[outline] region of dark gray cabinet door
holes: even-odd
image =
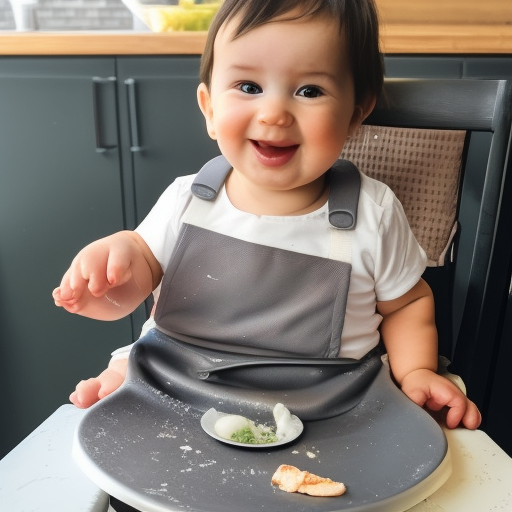
[[[123,141],[123,166],[125,174],[128,220],[135,225],[141,221],[164,190],[177,176],[195,173],[209,159],[219,154],[216,142],[211,140],[206,131],[204,118],[197,105],[196,92],[199,81],[199,56],[174,56],[170,57],[117,58],[117,69],[120,109],[120,130]],[[131,206],[128,202],[130,196],[134,199]]]
[[[0,457],[4,454],[64,402],[79,380],[97,374],[107,363],[111,349],[130,342],[132,337],[131,318],[111,323],[94,321],[70,314],[54,306],[51,293],[78,250],[91,241],[124,227],[120,164],[118,146],[115,82],[108,78],[115,75],[115,60],[87,58],[0,58],[0,385],[2,390],[2,434],[0,438]]]

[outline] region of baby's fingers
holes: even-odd
[[[474,429],[478,428],[481,422],[481,414],[475,404],[467,398],[460,403],[455,404],[457,405],[450,406],[446,416],[446,424],[448,428],[456,428],[461,424],[468,429],[474,430]]]
[[[65,309],[69,311],[74,306],[76,302],[72,298],[67,300],[64,300],[61,295],[61,287],[56,287],[52,292],[52,296],[54,300],[55,305],[59,307],[63,307]]]
[[[73,283],[72,278],[72,271],[70,268],[64,276],[59,287],[55,288],[52,293],[55,305],[62,307],[68,311],[68,312],[75,313],[80,309],[80,303],[82,300],[83,294],[87,283],[84,281]]]
[[[80,382],[76,387],[76,390],[70,395],[69,399],[76,407],[81,408],[88,408],[99,400],[99,392],[101,388],[101,383],[99,379],[95,378],[91,378]]]
[[[74,277],[73,279],[73,274],[75,271],[72,266],[67,270],[62,279],[59,287],[54,290],[52,294],[55,300],[61,302],[68,303],[77,299],[81,296],[86,285],[85,281],[80,287]]]
[[[431,398],[427,403],[427,407],[431,410],[436,411],[443,409],[446,413],[444,421],[447,427],[452,429],[462,425],[469,429],[476,429],[480,425],[481,419],[481,415],[476,405],[463,394],[457,390],[457,392],[449,397],[443,394],[436,400]]]
[[[129,253],[121,247],[111,250],[108,260],[106,274],[109,285],[111,288],[123,285],[132,278],[131,258]]]
[[[70,280],[70,286],[76,293],[81,295],[86,287],[93,297],[101,297],[109,290],[110,286],[106,273],[106,263],[99,260],[82,260],[79,265],[79,270],[75,272]]]

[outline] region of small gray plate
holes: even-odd
[[[219,436],[215,431],[215,424],[219,418],[230,415],[226,413],[218,412],[215,408],[211,408],[205,412],[201,419],[201,426],[206,433],[217,440],[227,444],[238,446],[246,448],[258,449],[275,447],[290,443],[300,436],[304,428],[301,420],[296,416],[292,414],[292,420],[295,428],[293,435],[285,437],[273,443],[264,443],[254,444],[242,443]]]

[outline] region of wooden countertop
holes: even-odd
[[[127,32],[25,32],[5,31],[0,33],[0,55],[143,55],[185,55],[202,54],[206,33],[202,32],[161,33]],[[385,54],[512,54],[512,24],[444,24],[392,23],[382,25],[382,49]]]

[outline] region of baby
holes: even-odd
[[[225,0],[210,28],[202,63],[197,97],[210,136],[216,140],[229,168],[224,184],[209,202],[195,197],[190,190],[196,176],[180,177],[168,188],[136,231],[122,231],[88,245],[76,256],[53,295],[56,304],[71,312],[102,320],[114,320],[129,314],[153,291],[157,300],[156,328],[186,343],[246,353],[283,354],[306,357],[363,357],[383,341],[394,380],[411,400],[435,412],[447,408],[446,426],[477,428],[482,418],[477,408],[452,382],[436,373],[438,356],[432,291],[421,277],[426,260],[409,227],[400,204],[388,187],[349,168],[333,169],[345,142],[372,110],[384,82],[376,10],[372,0]],[[84,408],[116,389],[125,378],[126,358],[114,358],[100,377],[80,383],[70,400]],[[340,195],[355,207],[348,226],[334,206]],[[349,187],[338,175],[351,176]]]

